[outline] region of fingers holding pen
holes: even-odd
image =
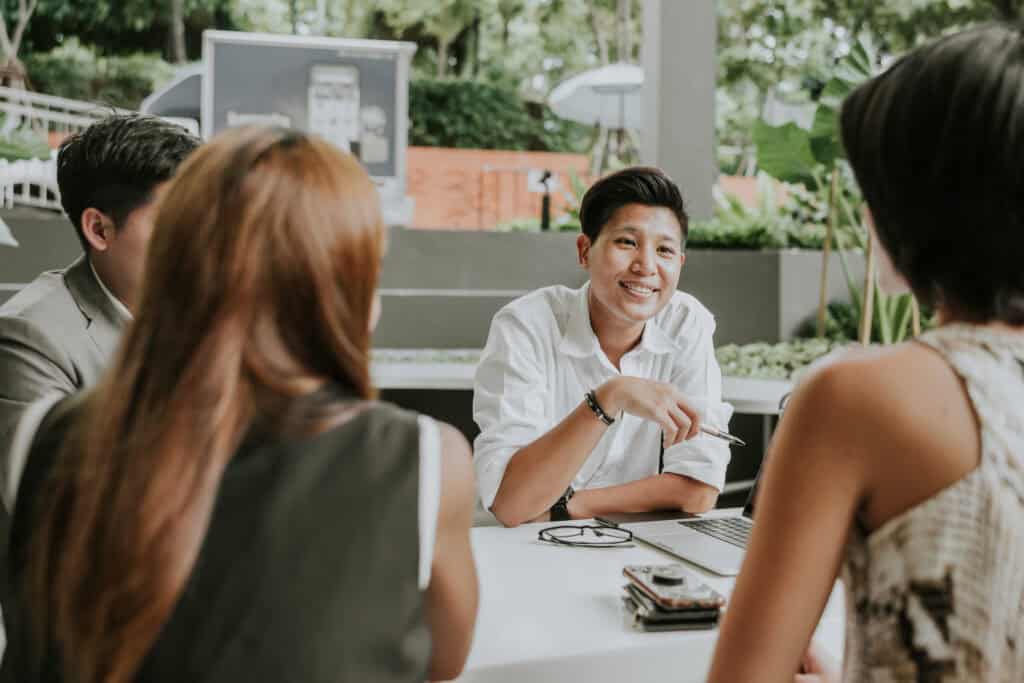
[[[621,411],[659,424],[664,432],[664,444],[668,447],[693,438],[700,432],[701,416],[689,399],[685,396],[672,384],[639,378],[620,376],[608,381],[596,392],[606,411],[615,414]]]
[[[684,441],[692,437],[691,432],[694,423],[682,408],[677,403],[669,408],[668,415],[675,427],[675,432],[672,439],[665,438],[665,447],[668,448]]]

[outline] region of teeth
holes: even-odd
[[[647,295],[652,294],[654,290],[650,288],[643,286],[630,283],[622,283],[625,287],[631,291],[641,294]]]

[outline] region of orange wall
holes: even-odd
[[[571,192],[570,171],[588,183],[588,157],[584,155],[555,153],[421,147],[409,147],[407,154],[407,173],[408,193],[415,201],[413,228],[492,229],[500,223],[520,218],[540,216],[542,194],[529,192],[527,186],[528,170],[533,169],[548,169],[557,175],[557,187],[552,185],[552,221],[562,214],[566,205],[565,192]]]
[[[542,194],[530,192],[527,187],[528,169],[548,169],[557,175],[557,187],[552,185],[552,222],[564,213],[567,202],[566,193],[572,194],[571,173],[575,173],[586,188],[589,184],[589,161],[586,155],[556,153],[422,147],[409,147],[407,157],[408,193],[416,200],[412,228],[476,230],[493,230],[498,224],[517,219],[540,216]],[[717,179],[724,192],[737,195],[748,206],[757,206],[756,177],[721,176]],[[782,203],[786,196],[784,185],[777,184],[777,200]]]

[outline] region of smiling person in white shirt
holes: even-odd
[[[588,518],[607,513],[675,509],[698,513],[712,508],[721,489],[730,455],[726,443],[697,431],[702,423],[724,430],[732,414],[731,405],[721,402],[721,374],[713,352],[714,317],[693,297],[676,289],[684,262],[688,220],[678,186],[658,169],[635,167],[606,176],[591,186],[581,202],[582,233],[576,242],[579,262],[591,279],[580,290],[559,286],[544,287],[508,304],[495,315],[474,381],[474,418],[482,431],[473,445],[481,503],[508,527],[531,521]]]

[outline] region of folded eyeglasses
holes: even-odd
[[[620,547],[632,545],[633,535],[631,531],[620,528],[596,525],[558,525],[544,528],[539,531],[538,540],[554,544],[575,547]]]

